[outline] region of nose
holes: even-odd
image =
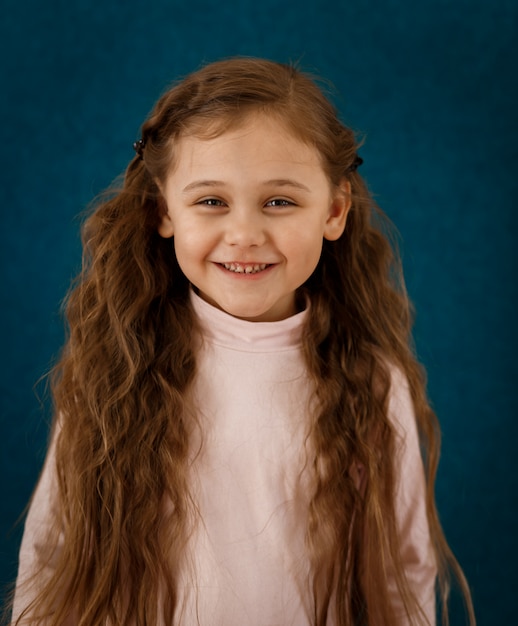
[[[225,242],[229,245],[245,248],[263,245],[266,239],[265,225],[261,215],[251,211],[236,211],[228,215],[225,231]]]

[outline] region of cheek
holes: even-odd
[[[177,262],[184,276],[191,282],[195,281],[197,273],[196,256],[193,252],[192,247],[180,236],[179,238],[176,233],[173,238],[174,250]]]
[[[297,261],[298,265],[305,270],[313,271],[318,263],[321,255],[323,243],[323,238],[309,231],[302,232],[297,237],[292,239],[290,246],[290,252],[292,259]]]
[[[192,255],[192,247],[186,239],[182,235],[182,233],[177,231],[174,236],[174,248],[178,262],[182,265],[184,261],[188,260]]]
[[[323,239],[318,239],[317,241],[313,240],[310,248],[310,252],[308,255],[308,263],[311,267],[311,273],[315,269],[319,261],[321,256],[323,243]]]
[[[204,257],[210,249],[210,242],[206,232],[202,229],[196,228],[184,228],[182,224],[175,229],[174,240],[174,247],[179,263],[183,260],[189,260],[193,261]]]

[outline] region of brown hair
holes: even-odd
[[[324,624],[332,601],[339,626],[361,623],[388,626],[398,623],[389,602],[386,563],[390,563],[410,621],[416,625],[424,620],[404,574],[394,508],[396,435],[387,413],[392,367],[398,368],[409,382],[427,472],[426,512],[439,573],[439,595],[446,608],[449,569],[458,577],[473,625],[474,619],[467,584],[443,536],[434,502],[434,482],[439,452],[439,430],[426,398],[424,375],[411,348],[411,314],[398,260],[386,235],[385,222],[358,172],[349,171],[359,147],[352,131],[339,122],[336,111],[312,78],[290,66],[263,60],[239,58],[213,63],[185,78],[161,97],[142,129],[142,159],[137,155],[127,168],[122,188],[102,200],[83,227],[84,269],[66,304],[70,335],[52,379],[58,435],[56,445],[59,517],[56,521],[63,545],[54,556],[54,570],[27,614],[56,626],[74,613],[80,626],[122,623],[156,624],[160,615],[172,624],[176,600],[176,559],[187,539],[190,504],[187,477],[190,414],[185,397],[196,373],[196,354],[188,328],[197,327],[188,299],[189,286],[176,261],[172,245],[156,233],[164,206],[158,187],[174,165],[176,140],[185,133],[216,135],[259,110],[278,117],[302,140],[316,147],[332,184],[348,179],[352,187],[352,206],[344,235],[338,241],[324,241],[322,257],[312,277],[300,288],[312,301],[304,338],[304,355],[317,392],[320,407],[311,424],[315,488],[309,511],[308,544],[314,571],[315,624]],[[365,468],[366,484],[360,493],[348,472],[352,458]]]

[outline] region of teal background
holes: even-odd
[[[378,201],[399,228],[409,291],[418,311],[415,334],[419,355],[429,371],[429,394],[443,426],[443,454],[437,485],[437,500],[446,534],[469,579],[480,625],[508,625],[516,623],[517,499],[516,300],[517,290],[517,111],[516,88],[518,3],[513,0],[421,0],[286,2],[244,0],[232,3],[119,0],[2,0],[0,27],[0,157],[1,365],[0,462],[1,488],[0,537],[0,586],[13,580],[22,527],[14,525],[30,495],[44,456],[48,417],[33,388],[59,350],[63,336],[59,304],[80,262],[77,214],[128,164],[140,125],[156,99],[171,81],[207,62],[238,53],[283,61],[295,60],[335,83],[342,118],[365,136],[363,172]],[[454,600],[452,626],[464,623],[458,600]]]

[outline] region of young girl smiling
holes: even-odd
[[[310,77],[289,66],[255,59],[233,59],[212,64],[184,79],[162,97],[144,125],[121,189],[102,201],[84,226],[85,268],[68,301],[69,337],[53,379],[56,418],[47,460],[26,521],[13,615],[16,624],[139,625],[394,625],[435,623],[436,579],[442,604],[447,600],[447,565],[458,575],[470,608],[468,588],[441,532],[432,493],[438,454],[437,423],[426,399],[423,373],[411,350],[409,306],[398,263],[381,228],[383,222],[356,167],[361,164],[353,133],[338,120],[335,110]]]
[[[157,231],[164,237],[173,237],[176,256],[181,269],[203,299],[234,316],[252,321],[278,321],[296,313],[295,292],[310,277],[317,265],[321,254],[323,239],[336,240],[343,233],[350,204],[350,183],[344,180],[336,188],[331,185],[321,165],[318,151],[294,136],[281,121],[264,113],[252,112],[234,129],[212,139],[184,136],[177,143],[178,162],[167,178],[162,191],[167,207]]]

